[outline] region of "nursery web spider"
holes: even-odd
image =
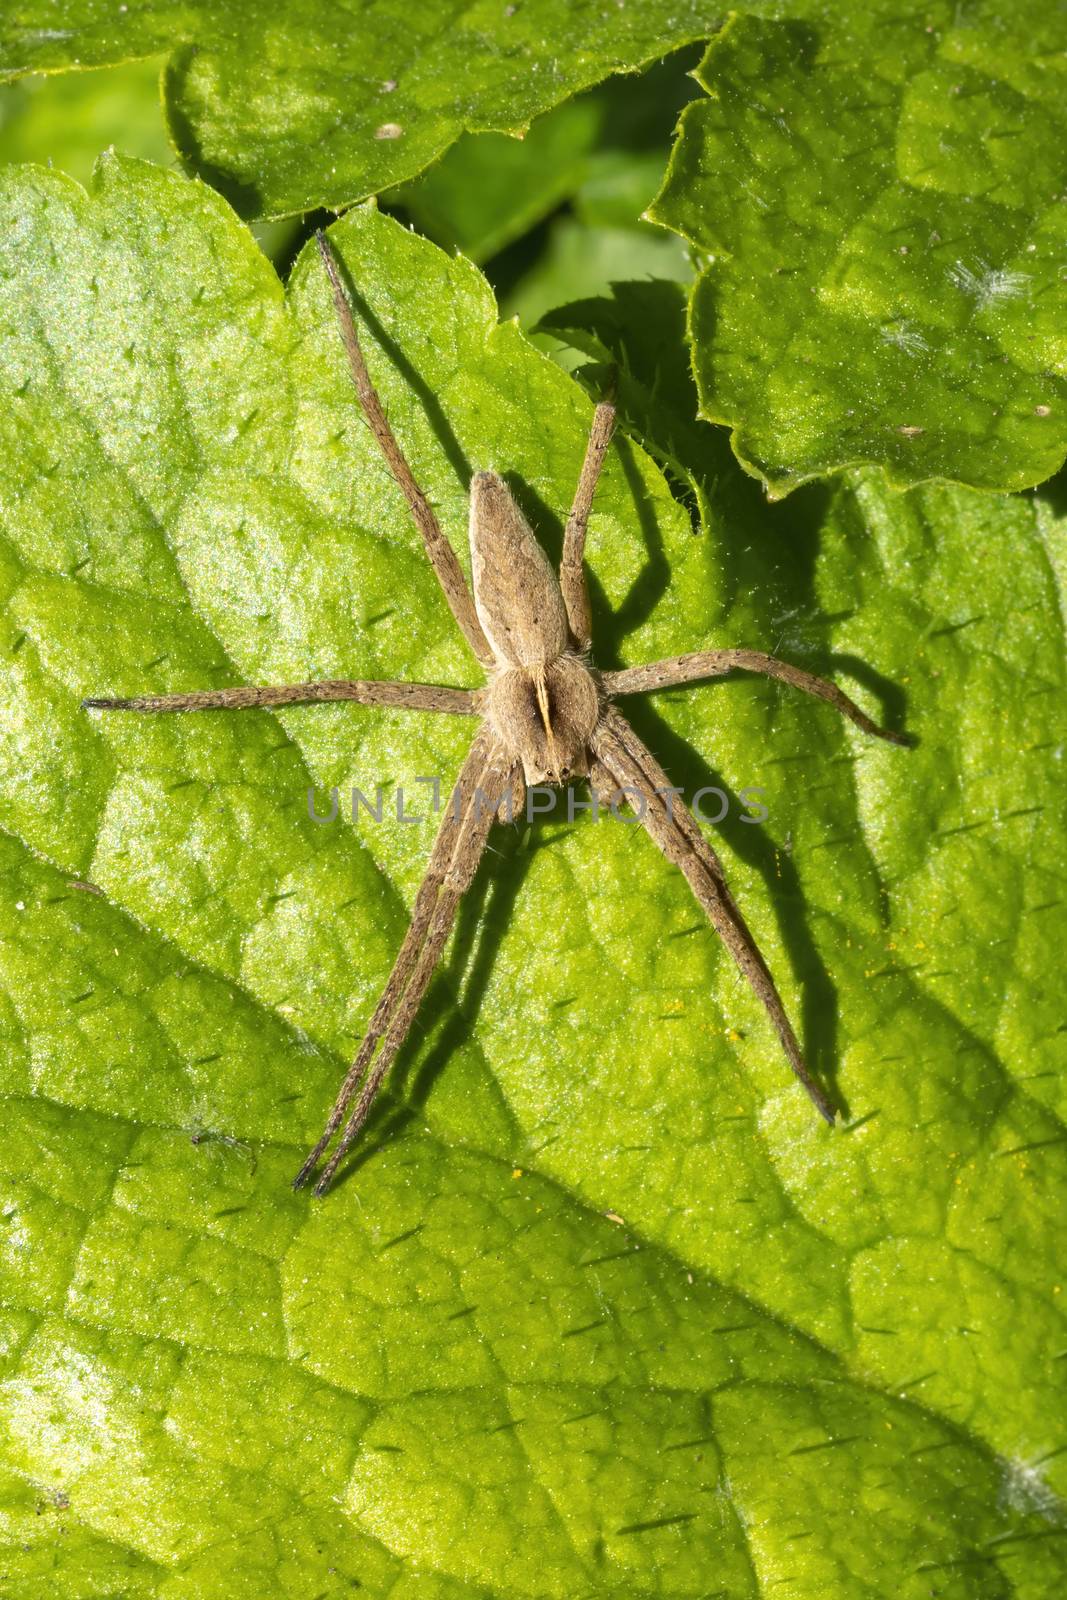
[[[636,792],[644,801],[639,820],[665,857],[682,871],[697,900],[769,1015],[793,1071],[824,1118],[832,1124],[835,1110],[809,1071],[773,980],[725,880],[721,863],[662,768],[615,705],[617,697],[720,676],[738,668],[777,679],[828,702],[865,732],[899,745],[907,738],[879,727],[835,685],[772,656],[748,649],[705,650],[619,671],[600,672],[590,663],[590,609],[583,560],[588,517],[615,420],[613,404],[598,404],[566,529],[558,578],[503,479],[495,471],[477,471],[470,484],[470,535],[473,599],[456,556],[403,455],[370,377],[336,260],[322,232],[316,235],[360,404],[385,460],[407,503],[454,618],[486,674],[487,684],[475,692],[407,682],[332,681],[86,701],[86,708],[154,712],[237,709],[347,700],[367,705],[474,716],[481,719],[437,835],[400,952],[321,1135],[293,1182],[296,1188],[309,1182],[339,1129],[342,1135],[315,1183],[314,1194],[323,1194],[367,1118],[374,1098],[408,1033],[498,816],[510,817],[523,801],[526,784],[561,784],[585,776],[598,800]]]

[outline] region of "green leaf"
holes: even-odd
[[[47,161],[87,183],[97,157],[108,147],[116,144],[122,153],[168,164],[173,159],[163,125],[159,96],[159,61],[136,62],[104,71],[49,77],[30,77],[0,86],[0,162]]]
[[[90,193],[40,168],[0,173],[0,688],[0,940],[5,1199],[0,1236],[5,1593],[269,1600],[349,1592],[427,1600],[504,1596],[827,1596],[1043,1600],[1063,1588],[1063,1213],[1066,1185],[1060,991],[1050,955],[1063,948],[1063,586],[1067,541],[1061,489],[1013,501],[940,485],[897,497],[863,473],[770,507],[724,452],[708,530],[700,536],[639,444],[613,448],[589,533],[598,659],[607,666],[735,639],[829,671],[922,737],[914,752],[872,746],[825,707],[756,681],[722,683],[634,704],[634,719],[681,785],[763,786],[768,824],[744,824],[736,801],[719,835],[731,880],[819,1062],[851,1104],[846,1128],[821,1129],[683,884],[636,829],[606,820],[499,831],[428,1006],[349,1178],[322,1204],[288,1188],[392,961],[429,847],[431,824],[309,819],[306,793],[453,774],[471,733],[465,721],[338,707],[161,719],[84,714],[83,694],[346,674],[476,681],[353,397],[316,253],[299,261],[288,293],[218,196],[146,165],[106,159]],[[555,553],[592,411],[580,388],[496,315],[479,272],[366,208],[332,230],[360,299],[369,362],[416,471],[461,549],[470,468],[506,468]]]
[[[473,260],[481,263],[537,225],[572,196],[583,181],[590,156],[601,133],[603,119],[599,102],[591,96],[584,96],[563,105],[537,121],[522,141],[500,134],[465,135],[424,175],[386,197],[389,203],[402,207],[426,236],[447,247],[458,249]]]
[[[341,9],[325,0],[294,0],[282,8],[272,4],[220,5],[208,0],[165,0],[149,8],[85,0],[24,0],[0,28],[0,77],[99,65],[167,52],[164,93],[171,137],[182,159],[249,217],[288,215],[321,206],[337,208],[402,182],[422,171],[465,132],[495,131],[520,136],[536,117],[617,72],[631,72],[682,45],[704,38],[713,22],[701,0],[635,0],[591,7],[580,0],[472,0],[443,11],[437,0],[362,0]]]
[[[691,70],[696,61],[692,51],[678,52],[637,78],[616,78],[540,117],[521,141],[498,134],[465,135],[427,173],[387,198],[411,216],[421,231],[446,247],[459,248],[474,261],[483,262],[569,202],[584,221],[639,229],[654,234],[638,220],[660,184],[672,130],[682,106],[694,95]]]
[[[0,84],[0,163],[34,161],[60,168],[83,183],[89,181],[97,157],[107,149],[170,166],[174,157],[165,131],[160,100],[160,63],[158,59],[131,62],[104,69],[47,76],[36,75]],[[273,258],[284,257],[294,242],[294,224],[291,220],[256,224],[253,230],[261,249]]]
[[[650,281],[688,282],[693,274],[687,251],[680,241],[644,224],[626,227],[606,225],[588,226],[565,214],[551,223],[542,250],[515,282],[501,285],[501,314],[518,317],[525,328],[538,325],[547,330],[550,312],[577,291],[592,296],[606,290],[617,277],[643,271]]]
[[[687,294],[683,282],[649,278],[643,281],[614,281],[608,293],[557,306],[542,317],[533,331],[591,359],[588,364],[575,363],[584,382],[598,393],[613,385],[619,414],[665,469],[708,533],[714,534],[716,519],[715,498],[721,478],[734,478],[722,433],[701,420],[686,335]]]
[[[1067,226],[1063,73],[1067,28],[1063,9],[1021,4],[967,9],[937,3],[916,19],[856,21],[848,32],[737,16],[710,46],[699,74],[708,96],[687,108],[665,186],[651,214],[689,239],[705,259],[691,306],[691,334],[703,416],[731,424],[737,457],[779,496],[804,480],[856,463],[880,463],[900,485],[940,476],[995,490],[1033,485],[1056,471],[1067,452],[1067,284],[1062,265]]]

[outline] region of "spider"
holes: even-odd
[[[486,686],[473,691],[407,682],[331,681],[83,701],[87,709],[157,712],[255,708],[332,701],[478,717],[480,722],[439,828],[400,951],[319,1139],[293,1181],[298,1189],[318,1173],[313,1193],[323,1195],[368,1117],[373,1102],[410,1029],[497,818],[510,820],[532,784],[562,785],[574,778],[588,778],[595,803],[640,799],[639,821],[669,862],[678,867],[738,967],[767,1011],[792,1070],[823,1117],[833,1125],[836,1110],[809,1071],[769,970],[727,885],[720,860],[657,761],[616,706],[619,697],[726,675],[736,668],[777,679],[830,703],[865,732],[899,745],[910,740],[878,726],[835,685],[768,654],[742,648],[687,653],[644,666],[601,672],[592,664],[590,607],[584,569],[584,545],[594,492],[614,428],[616,408],[606,400],[597,405],[565,533],[558,577],[501,475],[478,470],[471,480],[469,534],[474,594],[399,446],[370,377],[332,246],[320,230],[316,236],[360,405],[387,465],[403,493],[455,621],[486,674]],[[320,1164],[340,1129],[340,1138],[320,1172]]]

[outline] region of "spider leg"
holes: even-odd
[[[379,395],[372,384],[336,259],[325,235],[320,229],[315,236],[330,283],[337,315],[350,369],[365,417],[391,473],[403,493],[454,618],[479,661],[491,666],[494,658],[479,621],[457,556],[442,532],[433,510],[417,483],[387,419]]]
[[[365,1121],[371,1104],[410,1027],[450,930],[460,901],[477,868],[504,789],[514,778],[511,766],[484,729],[476,737],[449,800],[415,904],[409,928],[357,1054],[343,1082],[323,1132],[293,1182],[296,1189],[306,1184],[337,1131],[357,1090],[364,1086],[337,1148],[315,1187],[316,1195],[325,1192],[339,1164]]]
[[[409,1030],[449,935],[462,893],[442,884],[432,911],[429,926],[409,977],[382,1038],[380,1048],[369,1076],[363,1084],[357,1101],[334,1151],[314,1188],[314,1194],[319,1197],[326,1192],[340,1163],[363,1127],[375,1098],[389,1069]],[[484,846],[484,838],[476,851],[479,860]],[[358,1079],[353,1086],[353,1093],[359,1085]]]
[[[643,666],[602,674],[604,688],[609,695],[639,693],[724,675],[736,668],[778,679],[829,703],[865,732],[894,744],[907,746],[912,742],[908,735],[883,729],[834,684],[765,653],[744,649],[728,649],[680,655]]]
[[[512,772],[510,780],[497,812],[497,820],[504,824],[511,824],[523,819],[525,810],[527,789],[522,764],[517,764]]]
[[[695,896],[752,989],[762,1003],[778,1035],[791,1068],[822,1116],[832,1125],[836,1114],[823,1089],[812,1078],[771,974],[726,883],[721,862],[677,792],[671,797],[669,778],[620,713],[610,706],[590,741],[596,760],[593,779],[599,793],[604,794],[606,773],[608,790],[625,787],[636,789],[644,802],[641,823],[668,860],[683,872]]]
[[[584,562],[584,549],[589,515],[596,486],[614,428],[616,412],[614,404],[602,402],[596,406],[574,500],[566,525],[560,571],[560,582],[571,634],[579,650],[585,651],[591,643],[591,618]]]
[[[470,715],[477,713],[476,692],[407,682],[329,680],[281,686],[239,687],[156,696],[143,695],[126,698],[87,698],[80,703],[84,709],[154,712],[179,712],[219,709],[241,709],[342,701],[352,701],[362,705]]]

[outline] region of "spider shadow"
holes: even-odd
[[[486,991],[501,928],[507,925],[537,849],[535,832],[530,846],[525,842],[525,823],[521,818],[505,830],[496,825],[473,883],[460,904],[448,956],[435,976],[389,1077],[388,1087],[368,1119],[366,1130],[335,1177],[334,1188],[348,1181],[397,1132],[419,1121],[436,1081],[457,1049],[470,1041],[472,1027]],[[425,1041],[437,1031],[428,1049]]]
[[[618,607],[612,611],[601,587],[590,574],[589,587],[594,639],[599,659],[606,663],[609,654],[616,661],[620,640],[641,625],[652,613],[669,588],[671,572],[655,507],[643,483],[632,446],[621,436],[616,449],[635,509],[638,526],[647,554],[644,564]],[[591,552],[592,563],[595,567],[595,554]]]
[[[484,999],[501,930],[507,926],[539,847],[536,825],[528,836],[525,820],[520,816],[512,825],[496,826],[474,882],[460,906],[455,935],[438,998],[437,1014],[447,1009],[450,1013],[437,1040],[417,1068],[409,1089],[410,1105],[421,1111],[437,1078],[458,1045],[469,1038],[472,1026]]]
[[[836,1078],[839,1011],[836,987],[812,937],[809,916],[788,845],[779,840],[766,824],[740,820],[749,814],[744,801],[718,768],[676,733],[649,702],[628,696],[620,708],[637,733],[686,796],[705,788],[716,789],[726,796],[729,812],[714,829],[733,854],[762,879],[790,966],[801,991],[800,1037],[807,1061],[815,1076],[827,1087],[832,1101],[845,1116],[849,1113]],[[719,692],[727,692],[722,685],[708,685]],[[720,853],[719,842],[712,836],[713,847]],[[707,935],[716,937],[708,924]]]
[[[596,654],[601,665],[605,660],[600,642],[612,635],[618,638],[635,629],[650,615],[669,587],[670,571],[654,507],[641,479],[633,447],[625,435],[616,434],[613,446],[631,493],[648,558],[620,606],[613,611],[596,576],[596,553],[594,544],[588,544],[586,568]],[[562,557],[564,519],[570,508],[552,508],[518,473],[506,472],[503,477],[556,570]]]
[[[396,370],[417,398],[419,406],[449,463],[466,493],[469,488],[473,469],[437,395],[398,343],[386,329],[355,284],[346,264],[339,255],[335,255],[342,281],[359,324],[363,324]]]
[[[366,1133],[336,1178],[346,1182],[378,1149],[379,1141],[417,1119],[449,1058],[470,1035],[471,1022],[484,998],[500,928],[507,924],[537,848],[522,848],[520,834],[498,830],[461,907],[447,965],[434,981],[392,1075],[391,1098],[372,1113]],[[850,1112],[837,1080],[839,1020],[837,990],[811,934],[810,919],[790,850],[764,827],[740,821],[746,807],[718,769],[669,726],[649,698],[625,697],[623,713],[687,794],[707,786],[725,792],[730,809],[720,831],[734,853],[764,881],[791,969],[802,992],[800,1031],[808,1062],[846,1118]],[[779,504],[770,504],[731,458],[723,433],[710,429],[709,460],[721,532],[706,558],[723,565],[727,578],[718,586],[724,611],[748,595],[760,595],[759,614],[769,614],[773,624],[799,616],[820,627],[838,619],[821,611],[814,580],[822,532],[834,490],[826,485],[807,485]],[[670,588],[671,567],[655,507],[644,487],[632,447],[622,438],[617,446],[647,557],[619,607],[612,611],[595,577],[596,551],[590,550],[590,589],[598,665],[618,667],[626,638],[647,619]],[[805,665],[825,676],[842,669],[880,698],[888,726],[902,725],[906,702],[904,691],[858,657],[807,646]],[[558,561],[564,520],[513,472],[508,482],[551,558]],[[677,694],[730,693],[730,684],[710,683],[672,691]],[[776,639],[721,640],[775,649]],[[442,413],[441,425],[452,438],[463,473],[468,467]],[[676,649],[708,645],[712,639],[677,640]],[[393,357],[411,382],[417,380],[398,351]],[[392,344],[369,313],[367,320],[387,348]],[[424,1040],[441,1026],[428,1050]]]
[[[620,703],[622,711],[674,781],[689,795],[706,786],[725,793],[730,808],[718,831],[733,853],[763,880],[791,970],[801,992],[800,1033],[807,1060],[840,1112],[849,1115],[838,1079],[839,1002],[836,986],[815,942],[797,870],[787,845],[767,826],[741,821],[747,808],[717,766],[671,729],[651,697],[628,696]],[[819,615],[814,579],[821,531],[833,491],[819,484],[796,491],[785,505],[769,505],[755,482],[742,473],[730,456],[724,433],[709,429],[708,482],[714,484],[723,531],[719,548],[707,550],[708,559],[723,564],[727,579],[717,586],[727,612],[745,595],[769,593],[774,611],[785,617]],[[618,666],[627,635],[650,614],[670,584],[670,565],[654,509],[643,494],[634,463],[627,473],[649,559],[618,610],[597,615],[597,656],[603,666]],[[858,659],[821,651],[804,663],[822,674],[841,667],[878,694],[894,727],[903,713],[903,693]],[[675,689],[674,694],[730,693],[729,684],[710,683]],[[712,639],[677,640],[676,649],[707,647]],[[775,641],[729,640],[721,643],[748,643],[773,650]]]

